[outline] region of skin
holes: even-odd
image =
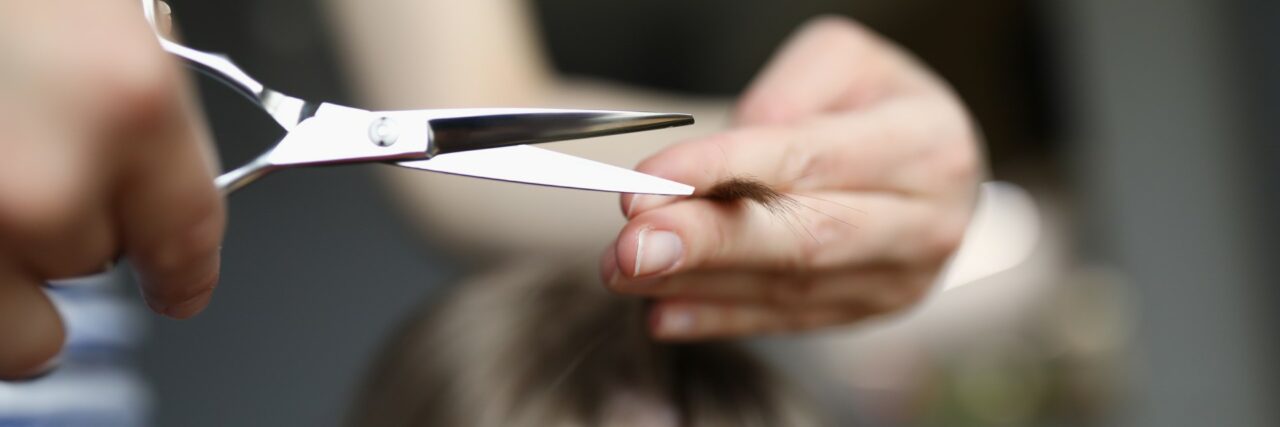
[[[846,19],[822,18],[803,28],[742,98],[731,130],[675,145],[641,163],[639,170],[706,188],[734,176],[752,176],[796,199],[824,206],[796,211],[805,234],[751,207],[729,206],[695,198],[622,197],[628,222],[601,262],[605,282],[618,292],[654,298],[654,334],[665,339],[696,339],[815,328],[850,323],[876,314],[901,310],[919,299],[961,237],[979,174],[978,137],[961,104],[947,87],[896,48]],[[136,1],[69,2],[56,1],[0,3],[0,153],[0,268],[0,379],[25,378],[47,370],[66,337],[60,319],[40,288],[47,281],[98,272],[123,253],[136,268],[144,297],[154,311],[176,318],[192,317],[207,305],[218,278],[218,253],[226,218],[222,201],[211,182],[216,169],[206,133],[177,64],[160,51]],[[506,43],[527,67],[483,67],[504,70],[495,80],[526,81],[520,104],[534,103],[540,93],[555,92],[527,43]],[[672,266],[651,273],[636,268],[642,232],[672,232],[682,243]],[[483,75],[462,72],[457,78],[485,88]],[[417,79],[451,88],[450,79]]]
[[[947,85],[900,49],[847,18],[823,17],[804,24],[733,107],[687,98],[565,78],[548,67],[524,1],[478,0],[464,3],[441,0],[332,0],[331,17],[346,34],[348,60],[357,82],[372,104],[395,107],[524,105],[687,112],[698,117],[698,126],[553,145],[552,149],[613,164],[639,164],[640,171],[691,184],[701,191],[692,198],[622,197],[625,224],[607,213],[613,203],[599,193],[565,191],[388,169],[393,192],[430,237],[494,258],[501,254],[573,259],[585,249],[613,240],[600,259],[602,280],[615,292],[653,299],[653,333],[662,340],[709,339],[847,325],[883,313],[902,312],[920,299],[961,240],[982,171],[979,136],[966,111]],[[754,203],[720,204],[696,196],[731,177],[754,177],[802,205],[782,217]],[[671,267],[636,273],[642,231],[654,242],[653,233],[672,232],[681,243]],[[387,51],[396,55],[397,67],[382,66]],[[655,154],[653,148],[679,140]],[[648,260],[656,260],[651,243]],[[722,120],[733,109],[733,121]]]
[[[655,299],[651,315],[655,336],[675,340],[716,338],[812,329],[849,324],[880,314],[902,311],[921,299],[951,253],[959,246],[981,174],[980,137],[961,103],[943,82],[897,47],[850,20],[825,16],[803,26],[760,74],[736,105],[735,122],[727,131],[673,145],[639,163],[638,171],[690,184],[699,190],[691,198],[622,195],[621,206],[629,221],[600,261],[603,279],[614,291]],[[718,183],[742,176],[754,178],[804,204],[783,218],[759,205],[718,203],[699,197]]]
[[[211,183],[216,169],[207,136],[179,66],[161,51],[137,1],[121,0],[77,1],[0,2],[0,153],[0,262],[0,379],[20,379],[49,369],[66,336],[60,318],[40,287],[49,280],[98,273],[124,253],[136,270],[144,297],[154,311],[176,318],[191,317],[206,307],[218,278],[219,250],[225,219],[221,197]]]

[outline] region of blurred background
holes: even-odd
[[[818,396],[838,425],[905,426],[1280,426],[1280,374],[1272,363],[1280,354],[1280,294],[1272,287],[1278,272],[1275,218],[1280,207],[1280,43],[1280,3],[1268,0],[1168,0],[1157,2],[990,0],[647,1],[535,0],[533,10],[551,59],[558,71],[654,89],[730,98],[739,92],[791,30],[811,16],[835,12],[861,21],[911,50],[954,85],[986,134],[993,175],[1031,190],[1047,222],[1044,245],[1025,266],[937,298],[909,317],[847,337],[806,337],[824,351],[813,357],[835,381],[821,381],[785,354],[770,357]],[[340,425],[379,344],[413,307],[437,294],[476,264],[439,241],[423,240],[369,166],[301,170],[274,176],[233,196],[221,287],[206,314],[180,323],[146,313],[125,276],[63,296],[73,334],[64,369],[35,383],[0,385],[0,425],[17,425],[56,412],[67,425]],[[267,85],[304,98],[360,105],[323,2],[303,0],[171,1],[187,45],[228,54]],[[198,84],[225,164],[244,161],[279,135],[277,127],[230,92],[205,79]]]

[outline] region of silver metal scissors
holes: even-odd
[[[626,169],[526,145],[634,132],[693,124],[692,115],[617,111],[549,109],[442,109],[403,111],[371,111],[333,104],[310,102],[269,89],[243,71],[225,56],[199,51],[169,40],[156,32],[163,50],[184,60],[185,64],[215,79],[252,100],[288,132],[279,142],[251,161],[216,178],[215,183],[226,195],[273,171],[288,168],[322,165],[379,162],[415,169],[523,183],[611,192],[675,195],[691,195],[693,187]],[[142,0],[144,11],[153,28],[156,24],[155,0]]]

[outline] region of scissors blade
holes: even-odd
[[[430,159],[397,162],[399,166],[423,170],[520,183],[609,192],[666,195],[689,195],[695,190],[691,186],[599,162],[525,145],[514,146],[439,155]]]
[[[589,110],[545,109],[452,109],[430,111],[431,117],[428,121],[431,133],[430,155],[436,155],[509,146],[540,143],[602,136],[651,130],[692,124],[694,120],[692,116],[684,114]]]

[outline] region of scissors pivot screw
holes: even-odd
[[[395,144],[399,137],[399,132],[395,122],[391,118],[384,117],[376,120],[371,124],[369,131],[370,140],[379,146],[386,147]]]

